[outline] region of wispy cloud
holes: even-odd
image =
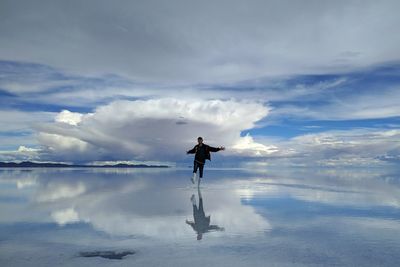
[[[0,58],[41,63],[80,73],[117,73],[135,80],[150,81],[163,81],[183,83],[204,82],[229,82],[266,76],[342,72],[377,63],[399,59],[398,50],[400,39],[397,33],[399,3],[395,1],[378,2],[374,1],[339,1],[324,3],[301,1],[253,1],[249,3],[238,1],[207,1],[200,3],[175,1],[161,2],[134,2],[124,1],[116,5],[107,1],[61,2],[46,1],[40,4],[3,1],[1,13],[0,36],[1,43]]]
[[[279,163],[277,164],[285,163],[293,165],[310,166],[364,166],[385,165],[386,161],[397,161],[397,157],[400,153],[400,130],[354,129],[353,130],[335,131],[327,131],[318,133],[301,135],[295,137],[288,140],[275,140],[274,144],[277,148],[277,152],[265,157],[265,163],[270,164]],[[262,140],[262,138],[256,138],[255,140],[266,145],[271,144],[268,140]]]

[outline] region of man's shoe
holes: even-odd
[[[191,178],[192,183],[195,184],[196,180],[196,173],[193,173],[193,176]]]

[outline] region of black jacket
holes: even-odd
[[[205,159],[211,160],[211,156],[210,152],[217,152],[221,150],[220,148],[211,147],[211,146],[204,144],[201,145],[205,147]],[[197,154],[199,150],[199,145],[195,145],[194,148],[188,151],[187,150],[187,154]]]

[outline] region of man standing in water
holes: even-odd
[[[222,146],[217,148],[209,146],[210,145],[203,144],[203,139],[202,137],[198,137],[197,142],[198,140],[198,144],[192,149],[188,151],[187,150],[187,154],[195,154],[193,169],[193,175],[191,179],[192,183],[195,184],[196,180],[197,173],[197,169],[199,169],[199,177],[202,178],[203,176],[203,171],[206,159],[211,160],[211,157],[210,152],[217,152],[221,150],[225,150],[225,147]],[[200,182],[200,178],[198,181]]]

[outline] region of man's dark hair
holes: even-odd
[[[196,138],[199,140],[201,139],[202,140],[204,139],[201,137]]]

